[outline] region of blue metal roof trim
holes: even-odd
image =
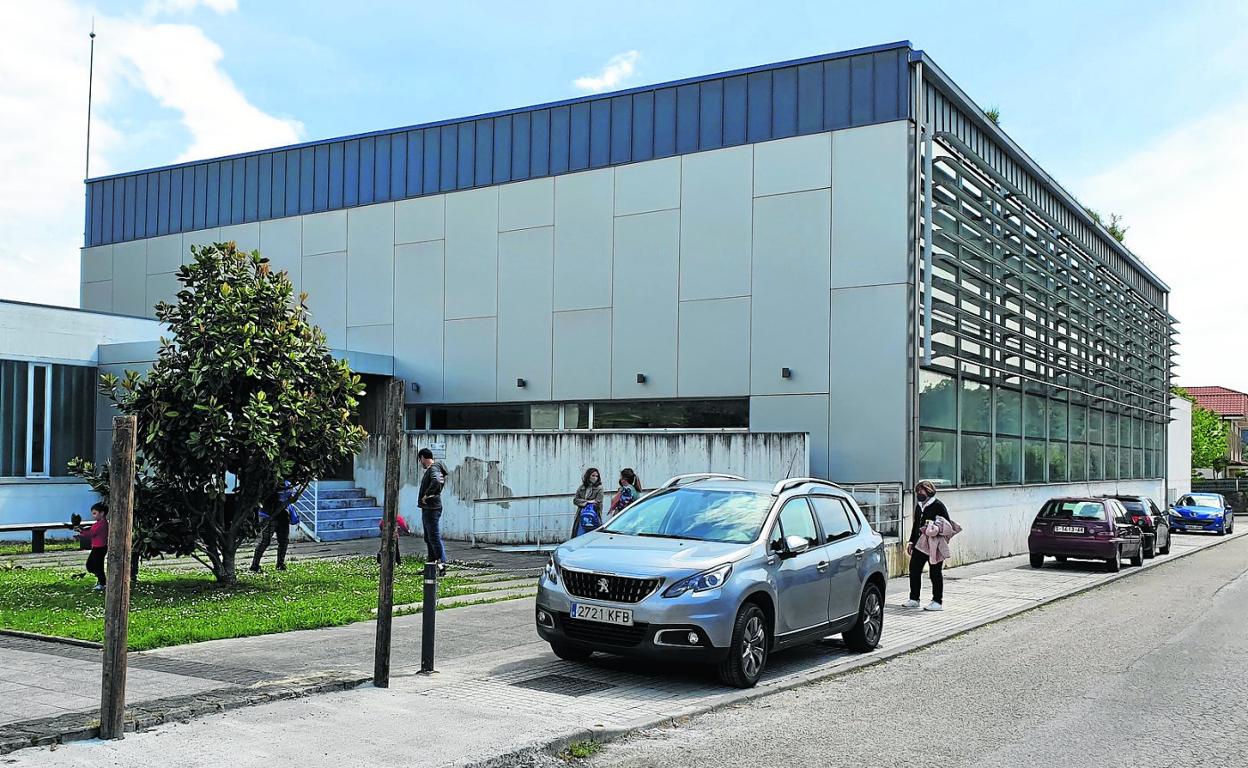
[[[799,59],[534,106],[277,148],[87,180],[85,245],[95,246],[161,235],[339,209],[562,174],[830,130],[910,118],[909,41],[900,42]]]

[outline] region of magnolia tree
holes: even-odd
[[[185,521],[195,539],[195,549],[222,584],[236,580],[236,551],[254,530],[257,507],[285,480],[300,489],[358,451],[365,434],[352,418],[364,389],[359,377],[330,355],[323,332],[309,322],[304,293],[293,303],[293,288],[285,272],[274,273],[259,252],[243,253],[231,243],[192,248],[193,262],[179,269],[177,303],[159,303],[155,315],[172,330],[173,339],[162,339],[157,361],[145,376],[128,370],[123,378],[102,376],[101,387],[123,413],[137,415],[138,447],[150,480],[161,488],[161,500],[175,499],[150,512]],[[232,504],[227,504],[227,472],[236,478]]]

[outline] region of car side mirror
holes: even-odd
[[[791,558],[810,550],[810,541],[803,537],[795,535],[791,535],[784,538],[782,542],[775,542],[781,546],[776,553],[783,559]]]

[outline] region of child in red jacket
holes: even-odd
[[[400,515],[396,515],[396,537],[393,542],[394,550],[394,561],[396,565],[401,565],[401,554],[399,548],[399,542],[397,536],[409,535],[409,528],[404,518]],[[376,558],[380,565],[382,555],[380,548]],[[382,529],[384,525],[384,516],[379,522],[379,529]]]
[[[97,584],[92,588],[96,591],[104,591],[106,583],[105,565],[108,543],[108,523],[107,518],[108,506],[103,502],[96,502],[90,509],[94,523],[81,529],[77,536],[82,539],[89,542],[91,548],[86,564],[86,570],[97,578]]]

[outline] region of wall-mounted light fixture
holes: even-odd
[[[516,384],[517,388],[525,388],[527,384],[526,380],[523,378],[516,378]]]
[[[642,384],[646,383],[647,379],[646,375],[643,373],[638,373],[636,376],[636,381],[638,384]]]
[[[787,367],[782,367],[781,374],[782,379],[792,379],[792,370]]]
[[[416,382],[411,382],[411,389],[413,393],[419,393],[421,390],[420,384]]]

